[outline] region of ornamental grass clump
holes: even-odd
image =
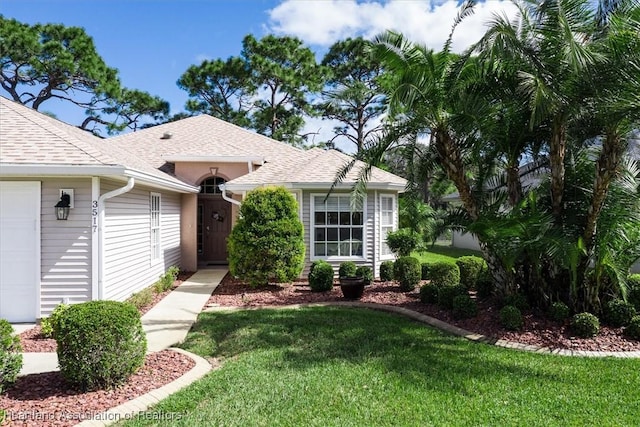
[[[421,268],[419,260],[416,258],[408,256],[404,256],[397,259],[394,265],[394,276],[399,283],[401,291],[412,291],[419,283],[421,279]]]
[[[385,281],[390,281],[394,280],[394,262],[392,261],[383,261],[380,266],[380,280]]]
[[[143,365],[147,346],[145,334],[143,330],[139,312],[131,303],[100,300],[70,306],[66,311],[56,333],[57,351],[61,374],[69,383],[82,390],[95,390],[115,387],[123,383]]]
[[[333,287],[333,280],[334,274],[333,267],[324,260],[313,261],[308,278],[311,290],[315,292],[322,292],[331,290]]]
[[[571,321],[571,328],[574,333],[579,337],[586,338],[594,337],[598,334],[600,327],[599,319],[594,315],[587,312],[583,312],[574,315]]]
[[[22,367],[22,358],[20,341],[18,336],[14,334],[13,326],[6,320],[0,318],[0,393],[2,393],[14,384]]]

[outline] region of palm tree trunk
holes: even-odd
[[[470,218],[475,221],[479,218],[479,214],[477,205],[472,195],[471,188],[466,177],[461,154],[459,149],[448,131],[444,130],[434,130],[435,134],[436,149],[443,168],[456,187],[461,201]]]
[[[587,213],[587,217],[583,234],[583,238],[587,251],[590,252],[596,232],[596,227],[599,216],[602,210],[609,187],[617,172],[625,147],[624,141],[616,132],[608,133],[605,137],[600,155],[596,163],[596,170],[592,200]]]
[[[555,119],[552,126],[552,132],[551,136],[549,157],[551,181],[551,191],[552,211],[555,218],[558,219],[561,215],[563,210],[562,206],[564,187],[564,183],[565,171],[564,162],[566,150],[566,128],[560,119]]]
[[[507,167],[506,173],[508,194],[510,206],[514,206],[518,204],[522,197],[522,186],[519,173],[519,168],[517,163],[510,163]]]

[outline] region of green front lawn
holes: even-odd
[[[444,261],[455,262],[456,259],[462,256],[468,256],[472,255],[482,257],[481,253],[478,251],[468,249],[464,249],[452,247],[449,243],[443,244],[436,243],[434,246],[428,246],[427,251],[423,252],[415,252],[411,255],[419,259],[421,263],[428,262],[435,262]]]
[[[316,307],[302,309],[258,310],[202,314],[182,347],[202,356],[224,359],[222,367],[157,405],[150,414],[182,414],[163,425],[194,426],[349,426],[486,425],[541,426],[560,425],[601,426],[638,424],[640,391],[640,360],[574,358],[527,353],[475,343],[447,335],[418,323],[390,314],[362,309]],[[124,425],[158,425],[158,421],[137,419]]]

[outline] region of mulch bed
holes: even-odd
[[[394,282],[375,282],[366,288],[361,301],[403,307],[441,320],[472,332],[481,334],[488,337],[550,348],[593,351],[640,351],[640,341],[626,339],[622,334],[622,328],[613,328],[603,325],[598,336],[591,339],[585,339],[572,336],[568,323],[561,325],[547,319],[542,315],[533,311],[523,312],[524,326],[520,332],[505,331],[500,324],[498,310],[493,300],[482,300],[478,301],[479,315],[470,319],[454,319],[450,311],[444,310],[433,304],[424,304],[419,301],[418,288],[410,292],[402,292]],[[224,306],[253,307],[343,301],[340,286],[336,286],[329,292],[312,292],[306,281],[276,285],[255,289],[227,275],[209,300],[208,306]]]
[[[147,355],[143,367],[128,379],[126,383],[116,389],[82,392],[75,390],[65,382],[60,372],[50,372],[19,377],[14,386],[0,396],[0,408],[6,411],[4,426],[30,426],[55,427],[71,426],[176,380],[191,369],[196,363],[189,357],[169,349]]]

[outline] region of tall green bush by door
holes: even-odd
[[[231,274],[249,282],[253,286],[266,285],[270,282],[284,282],[293,280],[299,276],[303,269],[305,249],[303,235],[303,225],[299,219],[297,203],[291,194],[284,187],[270,187],[268,188],[259,188],[248,193],[240,208],[240,215],[228,239],[229,265]]]
[[[146,338],[137,309],[130,303],[100,300],[69,306],[64,313],[55,333],[60,370],[63,377],[70,383],[83,390],[90,390],[114,387],[124,382],[143,365],[147,346]]]

